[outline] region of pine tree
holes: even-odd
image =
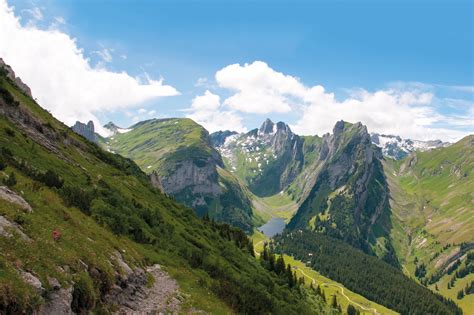
[[[351,304],[349,304],[347,308],[347,315],[356,315],[357,313],[357,311],[355,307]]]
[[[336,308],[337,308],[338,304],[337,302],[337,298],[335,294],[334,294],[332,298],[331,305],[331,307]]]
[[[267,244],[265,241],[264,246],[262,253],[262,256],[261,256],[264,261],[267,261],[268,259],[268,253]]]
[[[316,290],[316,294],[320,296],[322,296],[322,292],[320,287],[321,286],[317,285]]]
[[[273,252],[269,252],[269,259],[270,269],[271,271],[275,271],[275,254],[274,256]]]
[[[288,281],[289,287],[293,287],[294,285],[294,281],[293,274],[291,269],[291,265],[289,264],[288,263],[286,271],[287,281]]]
[[[278,258],[275,265],[275,272],[280,275],[280,274],[284,273],[285,269],[285,264],[284,259],[282,253]]]
[[[305,284],[304,276],[300,278],[299,277],[298,284],[304,286]]]
[[[250,240],[247,244],[247,249],[252,256],[255,257],[255,251],[254,247],[253,240]]]

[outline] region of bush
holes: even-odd
[[[11,172],[6,180],[5,178],[4,180],[4,184],[9,187],[10,187],[14,186],[17,182],[15,173]]]
[[[76,186],[64,186],[60,191],[60,195],[68,206],[74,206],[76,207],[89,216],[91,214],[90,209],[91,203],[94,198],[94,192],[90,190],[83,189]]]
[[[64,182],[63,181],[54,171],[49,170],[45,173],[40,175],[38,179],[38,180],[42,182],[49,187],[53,187],[58,188],[58,189],[62,187]]]
[[[0,171],[4,170],[6,168],[6,164],[4,160],[0,157]]]
[[[82,314],[94,308],[97,300],[97,295],[93,286],[93,282],[87,273],[83,271],[78,277],[74,286],[72,296],[71,309],[76,313]]]
[[[15,134],[14,130],[8,127],[5,127],[4,129],[6,134],[11,137],[14,137],[15,135]]]

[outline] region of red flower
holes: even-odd
[[[59,240],[61,236],[61,232],[57,230],[55,230],[52,232],[52,236],[55,241],[58,241]]]

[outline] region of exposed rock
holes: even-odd
[[[411,152],[418,151],[426,151],[438,148],[445,147],[450,145],[450,143],[439,140],[434,140],[424,141],[408,139],[403,139],[399,136],[379,134],[375,133],[371,133],[371,137],[372,143],[381,148],[384,156],[397,160],[402,159],[409,155]]]
[[[68,289],[62,288],[53,291],[46,297],[46,301],[44,305],[42,305],[38,311],[38,315],[71,315],[75,313],[71,310],[72,295],[73,287],[66,288]]]
[[[19,225],[15,223],[11,222],[4,217],[0,215],[0,235],[8,238],[13,237],[13,232],[17,233],[24,241],[30,241],[30,239],[27,235],[22,232]]]
[[[0,199],[2,199],[6,201],[14,204],[17,205],[27,212],[29,213],[33,212],[31,207],[23,198],[7,187],[5,186],[0,186]]]
[[[40,296],[43,293],[44,289],[40,280],[32,274],[28,272],[24,271],[20,271],[20,274],[22,278],[24,281],[25,282],[34,288]]]
[[[112,259],[114,259],[125,275],[125,277],[129,277],[133,272],[132,268],[124,261],[122,255],[117,251],[116,251],[112,253]]]
[[[214,147],[217,148],[222,146],[225,142],[227,138],[233,135],[235,135],[238,133],[234,131],[225,130],[227,131],[218,131],[211,134],[210,135],[211,142]]]
[[[12,68],[4,62],[2,58],[0,58],[0,68],[5,69],[7,73],[7,77],[11,80],[26,94],[33,99],[32,95],[31,90],[19,77],[18,78]]]
[[[161,177],[160,180],[164,191],[169,194],[176,194],[186,189],[190,191],[190,193],[194,195],[201,194],[209,194],[216,197],[221,191],[218,184],[216,167],[209,157],[201,163],[190,160],[181,161],[177,163],[174,172],[166,176]],[[195,206],[196,200],[197,200],[195,196],[192,206]]]
[[[153,187],[157,188],[162,192],[164,193],[165,192],[159,176],[154,170],[150,175],[150,179],[153,186]]]
[[[76,121],[75,125],[73,127],[72,125],[72,130],[81,135],[87,139],[92,142],[96,142],[97,141],[95,131],[94,125],[92,121],[90,121],[86,124]]]
[[[268,117],[261,126],[259,130],[259,133],[265,134],[269,134],[275,132],[273,131],[274,127],[274,124]]]
[[[53,278],[48,276],[47,278],[49,286],[54,290],[58,290],[62,287],[61,286],[59,282],[56,278]]]
[[[178,285],[175,280],[170,277],[165,271],[161,270],[160,265],[155,265],[147,268],[146,272],[141,269],[137,269],[124,281],[118,286],[114,286],[109,294],[106,298],[109,302],[117,304],[119,308],[114,314],[137,314],[179,313],[181,306],[181,301],[178,289]],[[150,286],[148,279],[150,275],[154,280]]]
[[[266,119],[258,129],[254,129],[246,133],[228,136],[223,145],[218,147],[221,153],[229,162],[231,168],[231,172],[238,174],[244,174],[241,179],[250,184],[249,187],[252,192],[260,196],[271,195],[285,189],[296,177],[301,171],[304,163],[303,142],[302,138],[294,134],[288,125],[283,122],[273,123],[270,119]],[[257,165],[249,165],[240,163],[239,158],[244,157],[246,161],[250,163],[254,162]]]

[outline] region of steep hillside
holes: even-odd
[[[305,156],[311,154],[310,146],[304,143],[313,142],[318,142],[319,138],[315,137],[300,137],[292,132],[288,125],[282,122],[274,123],[268,119],[258,128],[244,134],[238,134],[227,136],[223,144],[218,147],[229,170],[240,178],[249,188],[253,193],[260,197],[267,197],[275,194],[285,189],[298,176],[305,166]]]
[[[416,152],[400,162],[386,161],[384,166],[390,186],[391,196],[390,204],[393,213],[394,223],[393,238],[397,253],[406,270],[410,275],[415,276],[422,282],[434,285],[449,272],[457,272],[457,260],[460,264],[466,261],[466,253],[474,250],[474,197],[473,193],[474,181],[474,136],[469,136],[448,147],[432,150],[428,152]],[[446,287],[446,279],[442,279],[438,287]],[[474,302],[474,295],[466,298]],[[472,270],[469,277],[474,277],[474,270]]]
[[[302,228],[326,234],[343,240],[352,245],[369,253],[373,253],[396,266],[397,262],[389,237],[390,223],[388,204],[388,188],[380,159],[381,151],[372,145],[366,127],[359,123],[351,124],[340,121],[335,126],[332,135],[324,135],[320,151],[316,161],[313,185],[288,225],[288,229],[293,230]]]
[[[168,194],[173,196],[177,200],[194,209],[201,216],[207,213],[214,218],[241,228],[250,233],[257,219],[253,213],[251,202],[244,188],[225,170],[220,154],[211,146],[208,132],[201,126],[189,119],[154,119],[133,125],[129,130],[118,132],[106,140],[105,147],[112,152],[118,153],[135,161],[143,171],[150,175],[154,184]]]
[[[366,254],[354,248],[339,240],[307,230],[300,230],[285,233],[274,240],[277,252],[283,252],[305,262],[309,266],[323,275],[342,284],[352,291],[360,294],[372,301],[385,306],[402,314],[463,314],[453,301],[432,292],[404,275],[401,271],[375,257]]]
[[[145,174],[132,161],[104,151],[56,120],[39,106],[0,71],[0,179],[6,187],[0,188],[0,313],[10,314],[38,312],[42,314],[61,313],[108,313],[119,310],[134,310],[138,312],[180,312],[253,313],[310,314],[332,312],[321,299],[301,286],[289,288],[285,280],[264,268],[253,258],[253,246],[241,231],[197,218],[193,211],[178,204],[154,188]]]

